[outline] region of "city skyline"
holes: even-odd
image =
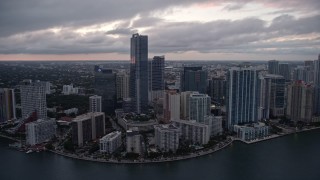
[[[132,34],[137,33],[149,35],[149,57],[165,54],[167,60],[269,60],[273,59],[282,60],[314,60],[320,51],[319,12],[320,2],[316,0],[301,1],[295,0],[269,1],[265,0],[253,1],[231,1],[225,2],[220,0],[202,1],[168,1],[162,2],[141,0],[134,3],[125,0],[114,2],[100,0],[94,3],[66,1],[42,1],[30,0],[26,2],[20,3],[5,0],[1,5],[0,12],[0,22],[2,26],[0,36],[0,60],[129,60],[130,48],[128,38]]]

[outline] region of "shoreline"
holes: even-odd
[[[308,131],[316,130],[320,129],[320,127],[313,127],[313,128],[294,131],[295,132],[291,132],[284,134],[274,134],[265,138],[251,141],[244,141],[240,139],[232,137],[225,141],[220,143],[225,143],[220,147],[219,148],[219,142],[214,148],[210,148],[206,150],[201,150],[198,152],[191,154],[183,156],[178,156],[171,158],[167,158],[160,160],[152,160],[148,159],[136,160],[123,160],[123,159],[119,161],[114,159],[109,159],[109,160],[98,158],[96,159],[88,157],[80,157],[74,154],[61,152],[60,151],[50,150],[46,150],[49,152],[68,158],[86,161],[102,163],[117,164],[140,164],[161,163],[172,162],[177,161],[186,160],[203,156],[209,155],[228,147],[235,141],[238,141],[249,145],[252,144],[261,142],[273,139],[290,135],[297,133],[310,132]],[[15,138],[0,134],[0,138],[3,138],[11,140],[17,142],[19,142],[19,140]]]

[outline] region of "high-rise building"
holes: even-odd
[[[316,59],[314,62],[314,93],[314,108],[313,112],[315,116],[320,116],[320,53],[317,61]]]
[[[294,67],[293,74],[293,80],[296,81],[303,81],[307,83],[309,83],[313,82],[314,74],[313,67],[305,66],[299,66],[295,68]]]
[[[129,75],[124,73],[119,73],[121,74],[117,74],[116,81],[116,85],[117,91],[116,96],[117,94],[117,99],[121,99],[128,98],[129,96]]]
[[[181,92],[180,95],[180,100],[181,114],[180,118],[184,120],[188,120],[189,118],[189,98],[192,93],[196,93],[193,91],[184,91],[186,92]]]
[[[46,82],[34,81],[36,82],[28,81],[24,81],[20,86],[21,102],[22,118],[26,118],[30,116],[33,112],[37,112],[37,116],[39,120],[40,119],[46,120],[47,118],[47,113],[46,92]]]
[[[285,115],[285,80],[283,76],[272,74],[266,74],[268,75],[264,75],[259,78],[260,82],[260,90],[259,111],[259,115],[258,120],[268,119],[271,117],[280,117]]]
[[[143,153],[142,146],[142,137],[139,133],[139,131],[137,127],[135,127],[128,130],[127,129],[126,136],[126,151],[127,153],[131,153],[142,154]]]
[[[102,100],[101,96],[93,95],[95,96],[90,96],[89,99],[89,112],[102,112]]]
[[[168,151],[176,152],[179,146],[179,143],[180,129],[175,126],[172,124],[164,124],[166,125],[161,124],[160,125],[156,125],[154,126],[155,132],[155,145],[163,152],[170,152]]]
[[[213,78],[209,80],[208,90],[208,94],[211,98],[213,102],[219,105],[223,105],[225,104],[226,90],[226,80],[223,78]]]
[[[165,57],[163,56],[154,56],[151,62],[152,62],[151,69],[151,80],[152,78],[151,87],[151,91],[152,91],[151,95],[151,99],[158,99],[163,97],[163,95],[165,87],[164,82],[164,69]]]
[[[279,75],[282,75],[284,77],[286,81],[290,81],[291,79],[291,72],[290,67],[288,63],[280,63],[279,66]]]
[[[16,118],[16,105],[15,98],[14,89],[2,88],[0,88],[0,123],[5,122],[11,120],[15,120]]]
[[[270,60],[269,62],[268,60],[268,73],[271,74],[279,74],[279,61],[274,60]]]
[[[289,85],[288,88],[287,107],[286,112],[286,116],[290,119],[296,123],[297,121],[311,122],[312,117],[313,103],[313,94],[314,90],[313,86],[302,81],[296,81]]]
[[[229,70],[227,78],[227,105],[226,103],[227,111],[227,126],[229,130],[233,130],[233,126],[241,123],[245,123],[254,122],[258,120],[258,106],[259,96],[258,71],[254,68],[244,68],[234,67]]]
[[[207,83],[207,71],[203,70],[202,71],[202,67],[184,67],[183,71],[181,73],[181,78],[180,76],[181,84],[181,92],[186,91],[197,91],[200,93],[206,93]]]
[[[34,145],[42,143],[51,139],[56,135],[56,128],[57,128],[55,120],[43,120],[39,119],[39,120],[32,122],[26,124],[26,144],[29,145]]]
[[[176,119],[180,119],[180,94],[179,94],[174,90],[169,90],[167,91],[166,91],[164,99],[163,107],[164,121],[165,123],[169,123],[170,120]]]
[[[133,34],[131,40],[131,46],[130,67],[130,71],[129,96],[131,99],[133,104],[132,107],[135,113],[147,113],[148,111],[148,55],[148,36],[145,36],[137,34]]]
[[[109,69],[106,69],[99,67],[96,66],[95,69],[94,86],[94,90],[95,94],[102,97],[102,111],[106,114],[114,114],[114,112],[116,104],[116,74],[111,71],[113,70]]]
[[[195,120],[200,123],[204,123],[205,121],[204,117],[207,115],[210,115],[211,102],[211,98],[206,94],[200,94],[197,92],[193,92],[195,93],[190,94],[189,99],[189,120]]]
[[[105,133],[105,114],[102,112],[92,112],[90,113],[84,114],[76,117],[76,118],[72,120],[71,126],[72,128],[72,141],[73,143],[79,145],[77,146],[82,146],[87,142],[103,136]]]

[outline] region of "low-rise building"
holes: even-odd
[[[242,140],[245,141],[249,141],[262,138],[269,136],[269,127],[264,124],[265,123],[257,122],[259,123],[255,123],[243,125],[234,125],[234,130],[237,134],[237,137]]]
[[[181,138],[182,140],[191,142],[192,144],[196,144],[203,145],[208,143],[210,139],[210,129],[209,125],[200,123],[195,121],[195,120],[190,121],[184,120],[172,120],[172,121],[177,128],[178,126],[181,130]]]
[[[42,143],[53,138],[56,134],[56,124],[55,120],[43,120],[39,119],[39,120],[29,123],[26,124],[26,144],[29,145],[34,145]]]
[[[121,132],[119,131],[115,131],[113,132],[108,134],[101,138],[99,142],[100,152],[108,153],[111,154],[117,150],[121,145],[122,144],[121,137]]]
[[[127,130],[126,135],[126,152],[129,153],[133,153],[142,154],[142,137],[139,133],[138,128],[134,128]]]
[[[180,128],[177,127],[172,124],[159,124],[161,125],[156,125],[154,126],[155,130],[155,145],[163,152],[170,152],[168,151],[176,152],[177,148],[178,150],[179,144]]]

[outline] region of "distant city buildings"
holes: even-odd
[[[95,96],[90,96],[89,99],[89,112],[102,112],[102,98],[101,96],[93,95]]]
[[[26,124],[26,144],[31,146],[34,145],[39,144],[52,139],[56,134],[56,128],[57,128],[55,120],[43,120],[39,119],[39,120],[32,122]]]
[[[16,105],[14,89],[2,88],[0,88],[0,123],[6,122],[10,120],[15,120],[16,118]]]
[[[129,97],[131,98],[132,102],[132,110],[137,113],[147,113],[148,111],[148,75],[148,36],[145,36],[137,34],[133,34],[131,40],[130,66],[130,72]]]
[[[179,146],[179,143],[180,129],[176,127],[172,124],[164,124],[166,125],[161,124],[160,125],[156,125],[154,126],[155,132],[155,144],[161,151],[162,152],[167,152],[171,151],[171,152],[175,153]]]
[[[213,102],[214,103],[219,105],[223,105],[225,104],[226,92],[226,84],[227,84],[225,79],[223,78],[213,78],[209,80],[208,90],[208,94],[211,98]]]
[[[258,119],[258,106],[259,96],[258,73],[256,69],[252,68],[246,68],[234,67],[229,70],[227,78],[227,102],[226,106],[227,112],[227,126],[229,130],[232,130],[234,125],[252,122],[256,122]]]
[[[33,112],[36,112],[37,114],[38,119],[43,119],[43,120],[47,119],[47,113],[46,92],[46,82],[42,82],[38,81],[33,82],[30,80],[26,80],[20,85],[21,105],[22,114],[22,118],[26,118],[30,116]]]
[[[73,86],[73,84],[69,84],[71,85],[63,85],[63,87],[62,94],[65,95],[78,94],[79,92],[79,88]]]
[[[122,144],[121,133],[120,131],[114,131],[102,137],[99,141],[100,152],[111,154],[115,152],[121,145]]]
[[[284,77],[286,81],[290,81],[291,79],[291,69],[289,64],[287,63],[280,63],[279,66],[279,75],[283,76]]]
[[[91,141],[98,138],[98,137],[102,137],[105,133],[105,114],[102,112],[93,112],[89,113],[78,116],[74,119],[73,119],[71,124],[72,130],[72,140],[73,144],[77,144],[79,146],[83,146],[86,142]]]
[[[208,74],[207,76],[207,71],[203,70],[202,71],[202,67],[184,67],[183,71],[181,73],[181,78],[180,76],[181,84],[181,92],[186,91],[197,91],[200,93],[206,93],[207,85],[207,80]]]

